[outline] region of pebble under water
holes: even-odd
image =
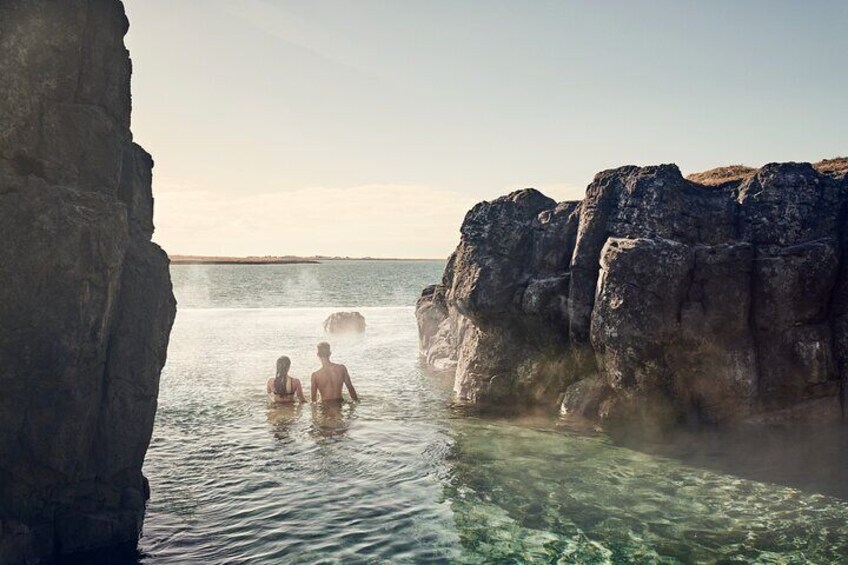
[[[576,432],[549,418],[485,418],[450,407],[451,379],[425,372],[419,364],[413,305],[421,288],[440,279],[443,262],[330,262],[319,265],[239,266],[172,266],[179,308],[162,383],[156,424],[144,471],[153,489],[139,551],[128,560],[147,564],[206,563],[842,563],[848,555],[848,510],[844,456],[808,463],[816,480],[804,484],[803,463],[796,476],[774,475],[712,440],[705,456],[696,437],[672,453],[621,446],[602,434]],[[355,308],[367,318],[366,334],[331,337],[335,360],[347,364],[362,401],[337,408],[310,405],[270,408],[263,386],[280,354],[291,356],[293,376],[307,379],[316,366],[314,344],[326,338],[321,325],[330,312]]]

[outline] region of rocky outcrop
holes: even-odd
[[[366,329],[366,322],[364,316],[358,312],[337,312],[330,315],[325,321],[323,326],[325,331],[329,333],[363,333]]]
[[[417,308],[421,349],[425,363],[436,369],[456,369],[455,392],[458,400],[482,404],[557,404],[564,413],[597,420],[663,426],[684,423],[721,423],[788,418],[839,418],[848,369],[848,247],[846,159],[810,163],[769,164],[758,170],[732,166],[685,179],[676,166],[626,167],[598,173],[582,201],[557,204],[531,188],[474,207],[464,219],[460,243],[448,262],[441,284],[425,289]]]
[[[0,227],[0,487],[0,563],[36,563],[56,555],[137,541],[149,492],[141,468],[152,431],[159,381],[175,310],[166,255],[152,242],[151,156],[133,142],[130,130],[130,61],[122,39],[128,28],[122,4],[116,0],[10,0],[0,3]]]

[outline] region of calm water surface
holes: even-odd
[[[687,438],[665,449],[629,449],[601,435],[572,432],[547,419],[495,419],[465,415],[450,407],[450,381],[420,369],[413,305],[422,287],[440,280],[442,262],[332,262],[319,265],[245,266],[172,266],[179,309],[162,381],[156,426],[145,466],[152,488],[139,560],[144,564],[206,563],[841,563],[848,557],[848,514],[843,435],[817,434],[824,444],[811,455],[772,434],[768,453],[747,448],[745,439]],[[369,327],[364,335],[331,338],[335,359],[348,365],[363,401],[334,410],[314,406],[269,408],[263,390],[278,355],[290,355],[294,377],[307,377],[316,366],[314,345],[325,338],[321,322],[333,311],[355,308],[365,315]],[[749,446],[769,444],[757,438]]]

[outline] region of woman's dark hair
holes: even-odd
[[[274,389],[276,394],[283,395],[291,394],[286,389],[288,373],[291,363],[290,359],[286,356],[280,356],[276,363],[276,373],[274,383]]]

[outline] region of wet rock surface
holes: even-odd
[[[442,283],[425,290],[417,306],[421,350],[426,364],[439,370],[456,369],[455,394],[460,401],[483,404],[544,404],[559,407],[564,414],[603,422],[665,427],[686,424],[722,424],[807,419],[814,421],[839,419],[848,359],[848,288],[846,220],[848,160],[774,164],[757,169],[728,167],[684,178],[676,166],[626,167],[598,173],[581,202],[556,203],[530,188],[474,207],[465,218],[459,245],[447,264]]]
[[[366,322],[364,316],[358,312],[337,312],[330,315],[324,322],[324,330],[329,333],[363,333],[366,329]]]
[[[54,556],[137,541],[149,492],[141,468],[153,428],[159,380],[175,310],[166,254],[149,240],[153,231],[152,157],[132,141],[130,130],[130,59],[122,41],[128,27],[122,4],[116,0],[77,0],[65,2],[10,0],[0,5],[0,142],[0,318],[0,563],[39,562]]]

